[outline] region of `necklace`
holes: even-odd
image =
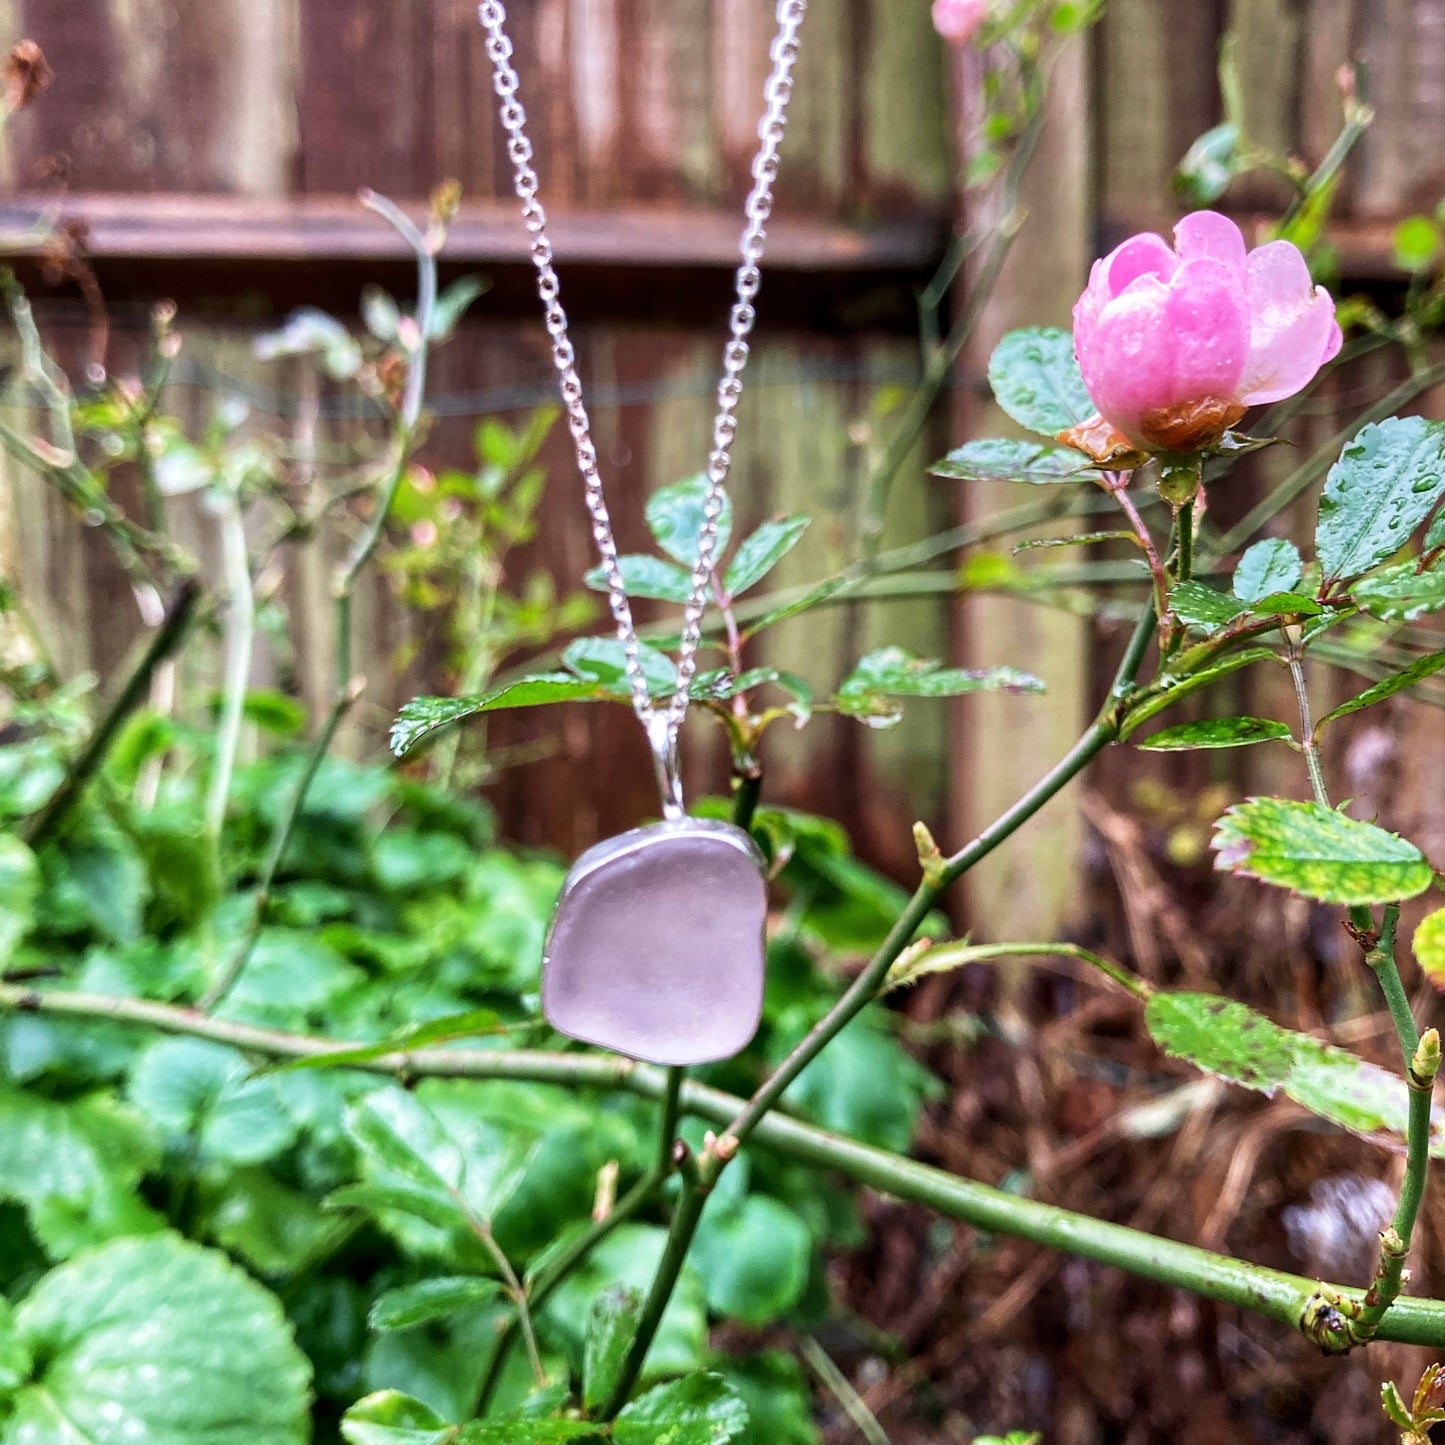
[[[601,842],[580,855],[565,880],[543,953],[542,1010],[555,1029],[571,1037],[661,1064],[695,1064],[729,1057],[748,1044],[761,1018],[766,892],[763,857],[748,833],[732,824],[688,817],[683,807],[677,738],[689,704],[731,456],[765,240],[806,0],[777,0],[777,27],[745,216],[707,471],[708,485],[678,652],[676,689],[664,707],[655,705],[639,659],[639,644],[620,567],[547,229],[502,0],[483,0],[479,8],[516,190],[528,232],[553,359],[636,714],[648,737],[661,798],[662,821]]]

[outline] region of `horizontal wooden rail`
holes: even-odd
[[[74,193],[57,197],[19,195],[0,201],[0,239],[24,234],[45,218],[83,226],[85,252],[93,258],[286,262],[401,260],[407,255],[396,234],[350,197],[310,196],[278,200],[233,196]],[[571,264],[629,267],[730,268],[737,264],[741,219],[736,211],[632,207],[602,211],[559,210],[549,221],[555,250]],[[891,219],[867,226],[781,217],[769,228],[768,263],[771,269],[916,273],[933,265],[946,243],[946,216]],[[447,261],[465,264],[520,264],[529,261],[526,235],[515,204],[491,203],[464,205],[448,230]]]

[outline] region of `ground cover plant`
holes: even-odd
[[[1317,169],[1290,170],[1298,200],[1261,246],[1203,207],[1165,238],[1138,235],[1098,261],[1069,331],[1034,326],[1005,336],[988,368],[993,397],[1027,437],[969,439],[935,464],[939,478],[1041,487],[1045,501],[891,555],[864,539],[852,566],[796,593],[769,593],[768,576],[810,522],[781,516],[736,539],[724,513],[708,658],[693,691],[730,746],[733,796],[705,805],[755,833],[774,887],[763,1026],[745,1054],[692,1076],[565,1044],[539,1017],[537,966],[562,867],[501,843],[476,789],[488,778],[485,716],[506,708],[628,704],[621,646],[610,634],[571,636],[598,615],[582,590],[560,594],[516,563],[547,482],[535,458],[554,416],[478,428],[475,469],[432,475],[415,461],[426,434],[426,365],[482,291],[473,281],[438,291],[435,266],[458,197],[440,192],[420,223],[383,197],[365,201],[416,253],[415,302],[370,293],[362,336],[318,311],[300,311],[262,343],[268,356],[302,356],[389,408],[382,448],[297,488],[283,447],[227,411],[190,436],[163,407],[176,318],[162,308],[146,375],[75,386],[50,356],[14,278],[4,284],[18,362],[11,383],[40,419],[0,423],[0,443],[105,534],[151,631],[110,697],[55,669],[16,589],[5,587],[0,867],[0,1441],[302,1442],[804,1442],[817,1439],[807,1367],[866,1438],[881,1428],[815,1337],[831,1308],[825,1257],[863,1241],[857,1185],[1254,1313],[1337,1354],[1383,1339],[1445,1346],[1445,1303],[1409,1293],[1406,1266],[1441,1128],[1431,1108],[1440,1037],[1413,1016],[1398,965],[1407,948],[1428,977],[1445,980],[1441,875],[1422,849],[1333,799],[1322,755],[1338,722],[1412,688],[1428,696],[1445,660],[1427,620],[1445,606],[1445,425],[1407,413],[1439,376],[1420,345],[1438,323],[1437,244],[1413,224],[1400,241],[1415,278],[1402,317],[1336,302],[1311,274],[1337,170],[1369,116],[1347,88],[1341,142]],[[902,1045],[888,999],[932,976],[1016,958],[1068,960],[1134,1006],[1159,1051],[1234,1087],[1285,1097],[1368,1148],[1403,1150],[1405,1177],[1365,1277],[1319,1281],[1037,1201],[908,1157],[921,1112],[943,1087]],[[1001,944],[950,935],[945,891],[1112,746],[1174,752],[1250,746],[1292,749],[1311,796],[1237,800],[1211,821],[1216,868],[1334,911],[1390,1013],[1399,1057],[1391,1070],[1218,992],[1168,987],[1070,939]],[[883,645],[841,677],[803,677],[751,662],[757,636],[857,598],[869,580],[1013,539],[1030,594],[1118,621],[1116,680],[1076,744],[988,829],[954,847],[917,828],[918,883],[910,894],[862,866],[829,821],[768,806],[768,734],[830,712],[888,727],[931,699],[1045,687],[1018,658],[966,670]],[[1004,221],[959,245],[932,300],[928,367],[866,498],[874,517],[962,347],[1014,231],[1011,207],[1041,124],[1050,47],[1091,20],[1088,6],[1024,5],[1006,17],[940,4],[940,30],[1004,47],[979,183],[1003,197]],[[366,684],[352,672],[356,580],[371,566],[444,625],[449,694],[417,697],[397,716],[387,756],[348,761],[333,744]],[[1270,445],[1337,356],[1392,345],[1412,355],[1412,370],[1228,532],[1211,526],[1207,502],[1241,460]],[[249,681],[258,639],[287,636],[272,572],[278,555],[332,527],[349,540],[335,583],[336,690],[322,717]],[[653,552],[620,559],[631,596],[683,601],[702,526],[703,478],[682,478],[648,500]],[[1050,579],[1057,542],[1029,532],[1061,511],[1090,519],[1068,545],[1117,548],[1137,566]],[[1270,161],[1236,131],[1191,151],[1182,178],[1206,205],[1219,174]],[[211,579],[169,529],[174,497],[203,496],[225,567]],[[1248,668],[1288,680],[1289,715],[1237,715],[1211,705]],[[1440,1415],[1436,1375],[1384,1397],[1387,1418],[1417,1440]],[[1317,657],[1356,668],[1367,685],[1321,715],[1305,669]],[[1271,532],[1280,509],[1322,480],[1311,545]],[[677,686],[665,635],[642,658],[659,699]],[[935,325],[966,253],[973,253],[956,326]],[[137,516],[116,499],[129,474],[140,480]],[[1400,905],[1428,900],[1407,940]]]

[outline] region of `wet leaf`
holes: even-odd
[[[1299,583],[1302,573],[1302,563],[1297,546],[1285,539],[1265,539],[1254,544],[1243,554],[1236,568],[1232,586],[1235,597],[1246,603],[1257,602],[1276,593],[1289,592]]]
[[[946,457],[928,469],[932,475],[948,479],[1017,481],[1039,484],[1050,484],[1088,479],[1091,459],[1070,448],[1043,445],[1030,441],[1010,439],[983,439],[972,441],[948,453]]]
[[[384,1292],[373,1301],[367,1320],[373,1329],[384,1331],[405,1330],[440,1319],[494,1299],[503,1291],[500,1281],[479,1276],[437,1276]]]
[[[807,516],[796,515],[766,521],[740,544],[725,573],[724,589],[731,596],[736,597],[760,581],[800,541],[810,522]]]
[[[1410,561],[1385,568],[1356,582],[1351,593],[1353,601],[1366,613],[1383,621],[1412,621],[1445,608],[1445,566],[1438,566],[1423,573],[1417,572],[1417,563]]]
[[[1194,580],[1178,584],[1170,593],[1170,606],[1179,620],[1191,628],[1210,635],[1249,612],[1248,605],[1235,598]]]
[[[608,1399],[617,1382],[628,1351],[634,1338],[641,1313],[643,1298],[641,1291],[617,1283],[604,1290],[594,1302],[589,1317],[584,1348],[583,1381],[583,1403],[588,1412],[596,1409]]]
[[[1250,716],[1240,716],[1191,722],[1164,729],[1136,744],[1141,749],[1158,751],[1225,748],[1249,745],[1269,740],[1285,740],[1293,738],[1290,728],[1282,722]]]
[[[692,587],[690,573],[670,562],[650,555],[630,554],[617,558],[626,591],[629,597],[684,603],[690,598]],[[591,568],[584,576],[585,585],[596,591],[607,592],[607,582],[602,567]]]
[[[1445,668],[1445,649],[1420,658],[1409,667],[1384,679],[1337,707],[1320,719],[1316,726],[1316,732],[1330,721],[1381,702]]]
[[[740,1395],[718,1374],[696,1374],[662,1384],[632,1402],[617,1417],[614,1427],[615,1445],[723,1445],[736,1438],[747,1428],[748,1414]]]
[[[615,697],[630,698],[630,687],[626,671],[626,655],[622,644],[615,636],[576,639],[562,652],[563,665],[580,677],[599,683]],[[654,694],[670,694],[677,686],[676,666],[666,654],[644,643],[638,643],[638,660],[650,692]]]
[[[396,1390],[383,1390],[370,1395],[350,1407],[342,1418],[340,1430],[343,1439],[350,1445],[448,1445],[456,1430],[428,1405]]]
[[[401,708],[391,728],[390,745],[394,756],[402,757],[424,739],[447,725],[481,713],[516,707],[538,706],[569,701],[615,700],[615,692],[594,679],[559,672],[534,675],[480,694],[451,698],[425,696],[414,698]]]
[[[1054,328],[1024,328],[1006,334],[993,352],[987,372],[997,404],[1017,423],[1050,438],[1091,418],[1097,412],[1087,393],[1074,353],[1072,333]]]
[[[898,707],[891,699],[902,697],[945,697],[980,691],[1043,692],[1044,684],[1035,676],[1010,668],[966,669],[944,668],[935,660],[918,658],[900,647],[886,647],[864,656],[839,687],[835,701],[841,713],[861,718],[897,717]]]
[[[1209,686],[1236,671],[1260,661],[1279,662],[1277,655],[1267,648],[1256,647],[1229,654],[1212,666],[1171,681],[1171,685],[1165,690],[1138,703],[1125,717],[1120,734],[1121,740],[1128,740],[1142,724],[1186,697]]]
[[[1237,174],[1248,168],[1249,162],[1241,153],[1239,128],[1234,123],[1224,122],[1201,134],[1192,144],[1181,160],[1172,178],[1174,189],[1190,207],[1207,207],[1219,199]]]
[[[1364,904],[1394,901],[1415,896],[1430,886],[1433,874],[1430,864],[1413,844],[1373,824],[1356,820],[1317,803],[1273,798],[1253,798],[1230,809],[1217,823],[1212,845],[1216,852],[1216,868],[1259,879],[1320,901],[1339,904]]]
[[[1397,552],[1445,494],[1445,424],[1417,417],[1397,417],[1365,426],[1343,450],[1340,460],[1331,468],[1320,503],[1315,545],[1327,582],[1361,576]]]
[[[665,552],[689,569],[696,564],[704,518],[705,501],[709,486],[706,474],[699,473],[673,485],[659,489],[650,496],[645,511],[646,522],[658,544]],[[717,524],[714,558],[721,558],[731,537],[732,513],[730,500],[724,494],[723,505]]]

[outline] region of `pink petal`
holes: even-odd
[[[1253,251],[1246,260],[1246,284],[1252,323],[1249,356],[1240,384],[1239,400],[1247,405],[1273,402],[1294,394],[1306,386],[1323,364],[1338,353],[1342,339],[1332,299],[1323,288],[1314,287],[1302,254],[1288,241],[1274,241]]]
[[[1217,259],[1203,257],[1183,262],[1170,282],[1166,318],[1176,340],[1172,404],[1209,398],[1230,399],[1235,393],[1249,356],[1250,319],[1244,290],[1227,264]]]
[[[1172,383],[1174,345],[1165,317],[1168,289],[1155,277],[1139,279],[1126,294],[1109,303],[1099,315],[1089,346],[1078,351],[1085,387],[1104,418],[1133,440],[1138,439],[1140,418],[1165,399]]]
[[[1225,216],[1211,211],[1197,211],[1184,216],[1174,229],[1178,254],[1181,260],[1212,258],[1222,263],[1243,283],[1245,279],[1246,254],[1244,238],[1237,225]]]
[[[1165,241],[1155,233],[1139,233],[1120,244],[1102,263],[1110,295],[1117,298],[1139,276],[1154,275],[1167,280],[1177,265],[1175,254]]]

